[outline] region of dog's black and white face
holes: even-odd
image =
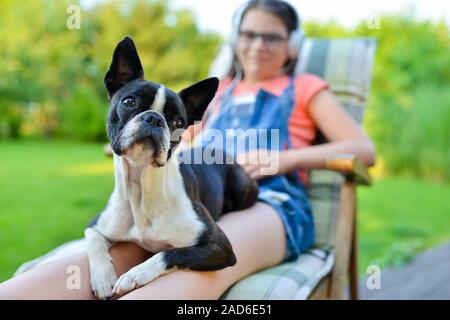
[[[109,93],[110,103],[110,109],[107,121],[107,131],[113,151],[120,156],[125,156],[133,165],[140,166],[150,164],[156,167],[164,166],[171,155],[174,148],[179,142],[184,129],[195,122],[200,120],[206,108],[216,93],[218,82],[218,78],[209,78],[182,90],[178,94],[160,84],[155,83],[144,80],[143,69],[133,39],[126,37],[116,46],[110,68],[105,77],[104,82]]]

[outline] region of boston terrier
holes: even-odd
[[[182,131],[195,121],[199,121],[218,88],[218,78],[208,78],[182,90],[178,94],[160,84],[144,80],[143,69],[134,42],[126,36],[115,48],[109,70],[106,74],[104,82],[109,94],[110,108],[107,120],[107,132],[114,154],[115,188],[105,209],[93,220],[85,231],[90,272],[91,289],[98,298],[104,299],[123,294],[149,283],[156,278],[180,268],[203,271],[219,270],[233,265],[237,262],[230,241],[216,223],[220,216],[228,212],[249,208],[255,203],[258,191],[257,183],[248,176],[239,165],[227,161],[223,164],[188,163],[182,161],[182,154],[196,149],[175,153],[174,149],[179,143]],[[118,279],[108,250],[112,244],[123,241],[134,242],[154,255],[146,261],[129,270]]]

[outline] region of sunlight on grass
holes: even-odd
[[[66,167],[62,169],[62,172],[68,176],[92,176],[109,174],[113,174],[114,170],[113,161],[107,161],[100,163],[88,163],[77,165]]]
[[[371,212],[367,212],[366,215],[367,216],[364,220],[364,230],[367,232],[382,232],[383,227],[385,227],[385,220],[384,222],[382,218],[376,216],[376,214]]]
[[[376,161],[375,165],[370,168],[369,167],[369,172],[373,179],[374,178],[381,178],[385,176],[386,176],[386,167],[384,159],[379,156],[378,155]]]

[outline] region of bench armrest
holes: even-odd
[[[367,185],[371,185],[372,181],[371,177],[368,171],[368,167],[363,164],[357,159],[355,155],[351,154],[335,154],[330,156],[326,160],[326,169],[335,171],[339,172],[343,174],[347,181],[353,181],[358,184]]]

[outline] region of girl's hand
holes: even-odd
[[[259,149],[261,150],[254,150],[246,153],[242,153],[237,156],[237,163],[255,180],[270,176],[281,174],[283,173],[283,168],[280,167],[280,156],[282,152],[271,150]]]

